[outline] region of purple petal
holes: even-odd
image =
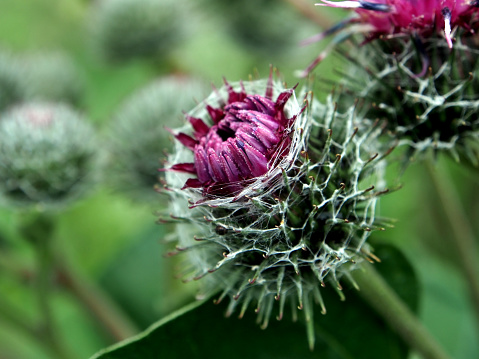
[[[196,168],[197,175],[200,182],[205,183],[211,180],[212,179],[208,171],[208,163],[206,153],[203,147],[201,146],[197,146],[194,153]]]
[[[188,115],[186,115],[187,120],[190,122],[195,132],[195,137],[198,138],[206,136],[209,130],[209,126],[204,123],[202,119],[193,117]]]
[[[260,140],[251,134],[247,133],[245,129],[241,129],[236,133],[236,137],[242,141],[249,144],[249,145],[253,147],[262,153],[265,153],[266,149],[267,149]],[[253,128],[249,128],[250,131],[253,131]]]
[[[261,124],[274,131],[278,130],[280,126],[280,124],[276,121],[269,115],[265,114],[255,111],[242,111],[237,114],[237,117],[245,121],[248,121],[253,123],[257,123]]]
[[[232,182],[241,180],[240,179],[240,173],[238,168],[231,156],[228,153],[224,152],[222,154],[224,162],[226,165],[225,167],[228,180]]]
[[[266,157],[260,152],[256,149],[249,145],[250,144],[244,143],[244,151],[249,160],[251,164],[250,170],[254,178],[262,175],[266,173],[268,168],[267,167],[268,161]]]
[[[251,101],[254,105],[256,110],[258,111],[272,116],[275,112],[275,106],[274,102],[264,97],[258,95],[254,95],[252,96],[248,96],[248,98],[244,100],[247,101]]]
[[[176,139],[180,141],[183,145],[189,149],[194,151],[195,145],[199,144],[198,143],[198,141],[191,137],[183,133],[179,133],[175,135],[174,135]]]
[[[208,105],[207,104],[206,108],[208,112],[214,123],[218,123],[225,115],[224,111],[221,109],[214,108]]]
[[[275,108],[277,112],[282,112],[286,103],[292,95],[293,93],[293,91],[296,86],[294,88],[283,92],[279,95],[275,103]]]
[[[280,137],[274,132],[270,130],[270,129],[263,126],[260,126],[256,127],[253,133],[255,137],[259,139],[265,147],[267,149],[269,149],[276,145],[277,145],[280,140]]]
[[[208,148],[208,162],[209,172],[214,181],[219,182],[227,182],[227,179],[226,172],[223,166],[225,165],[225,164],[221,162],[218,156],[214,150],[210,148],[209,150]]]
[[[196,171],[194,163],[177,163],[179,164],[175,164],[170,168],[168,170],[176,171],[181,172],[191,173],[192,174],[196,174]]]
[[[183,189],[192,188],[199,188],[203,186],[203,183],[197,179],[191,178],[187,180],[182,188],[183,191]]]
[[[239,171],[240,175],[243,179],[251,177],[251,173],[249,161],[242,149],[238,146],[237,142],[232,138],[227,140],[224,144],[223,149],[225,153],[229,155],[229,156],[234,162]]]

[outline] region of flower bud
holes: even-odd
[[[110,127],[111,170],[113,175],[108,177],[114,180],[114,186],[123,193],[128,193],[131,198],[142,201],[151,201],[156,197],[153,188],[158,183],[159,169],[164,165],[159,161],[165,157],[165,152],[171,145],[171,137],[165,129],[166,125],[179,125],[182,112],[194,106],[204,95],[206,87],[200,81],[184,77],[171,76],[159,80],[143,88],[125,101],[113,117]]]
[[[0,113],[7,109],[9,107],[21,101],[24,93],[20,72],[14,58],[6,53],[0,53]]]
[[[204,278],[202,296],[220,292],[217,302],[229,297],[228,316],[235,312],[243,316],[249,305],[253,305],[263,328],[267,326],[274,307],[278,302],[277,319],[283,318],[285,302],[305,312],[309,344],[313,346],[312,302],[316,301],[326,313],[319,287],[330,284],[341,292],[340,277],[349,275],[359,262],[371,255],[369,246],[365,242],[371,231],[379,228],[375,218],[375,206],[378,196],[386,192],[364,182],[374,181],[380,189],[384,184],[382,179],[383,165],[376,151],[376,139],[382,130],[373,126],[361,133],[355,128],[356,112],[354,107],[340,114],[331,100],[325,105],[318,103],[309,92],[303,91],[297,100],[295,88],[287,88],[271,79],[266,80],[232,84],[227,83],[186,116],[190,124],[175,133],[178,140],[177,150],[169,159],[171,166],[167,174],[167,192],[171,197],[172,220],[178,221],[178,246],[172,254],[188,251],[187,280]]]
[[[82,103],[83,87],[83,79],[69,57],[61,53],[55,52],[51,53],[40,53],[29,55],[19,58],[19,67],[22,74],[22,78],[25,93],[23,100],[29,102],[64,102],[74,106],[78,106]]]
[[[79,196],[88,186],[91,182],[96,147],[93,140],[94,134],[92,128],[75,112],[65,105],[45,104],[25,104],[11,109],[0,118],[0,195],[7,204],[15,206],[36,205],[57,206]]]
[[[297,44],[305,35],[302,30],[305,25],[304,19],[295,12],[289,4],[284,3],[273,0],[258,0],[252,1],[230,0],[202,0],[205,9],[210,11],[211,16],[220,16],[222,20],[225,19],[221,24],[226,28],[227,32],[246,48],[269,56],[273,54],[276,56],[284,54],[293,47],[296,51]]]
[[[183,34],[184,25],[187,21],[183,15],[183,4],[173,0],[99,0],[92,8],[93,29],[96,43],[98,48],[106,59],[113,61],[122,61],[140,57],[160,56],[165,57],[180,40]]]

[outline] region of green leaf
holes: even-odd
[[[242,320],[223,317],[227,304],[213,305],[211,300],[193,303],[163,319],[138,336],[106,349],[96,355],[91,359],[118,359],[183,358],[188,357],[213,359],[218,358],[278,358],[365,359],[399,359],[408,357],[408,348],[388,327],[381,318],[360,299],[355,288],[345,288],[346,301],[340,301],[334,289],[329,286],[321,291],[328,310],[327,315],[321,315],[318,306],[314,324],[316,343],[314,351],[309,350],[307,342],[305,325],[301,321],[293,322],[285,318],[281,321],[272,320],[267,330],[261,330],[255,322],[255,315],[253,311],[248,312]],[[376,265],[377,269],[410,307],[415,310],[417,303],[417,283],[413,270],[402,254],[391,246],[382,246],[375,251],[384,261]]]

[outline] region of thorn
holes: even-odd
[[[370,252],[366,254],[377,262],[380,263],[381,261],[381,259],[372,253]]]
[[[370,157],[366,163],[368,163],[372,161],[377,158],[379,154],[377,153],[374,154],[374,155]]]

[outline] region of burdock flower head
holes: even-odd
[[[310,346],[314,343],[312,315],[314,301],[326,312],[319,287],[329,285],[341,292],[340,279],[356,267],[364,258],[373,257],[366,240],[371,231],[379,228],[375,220],[374,209],[377,198],[384,190],[376,190],[369,181],[381,185],[381,163],[375,145],[379,129],[373,127],[360,133],[355,127],[356,112],[353,106],[346,113],[338,113],[331,99],[325,106],[314,100],[310,92],[304,91],[298,96],[306,101],[298,102],[295,88],[288,88],[270,79],[231,84],[227,83],[186,116],[189,123],[184,128],[173,132],[178,140],[175,153],[169,156],[170,169],[166,173],[166,192],[171,196],[170,220],[176,221],[178,246],[171,254],[186,252],[185,280],[202,279],[200,297],[218,295],[216,302],[230,298],[227,315],[237,311],[242,318],[251,303],[263,328],[267,326],[277,301],[277,319],[283,318],[285,302],[304,312]]]
[[[195,114],[185,115],[193,129],[193,136],[180,132],[174,136],[194,154],[193,162],[173,164],[171,170],[186,172],[196,176],[187,180],[183,188],[202,188],[203,195],[226,194],[236,198],[250,194],[248,186],[255,182],[259,176],[265,175],[270,169],[277,176],[280,163],[287,163],[290,150],[295,119],[302,112],[298,104],[292,112],[285,108],[295,89],[284,89],[273,99],[274,86],[271,76],[267,83],[242,83],[236,91],[227,81],[222,91],[227,91],[224,101],[220,93],[214,93],[215,103],[204,106],[210,119],[206,120]],[[249,93],[255,87],[264,86],[264,94]],[[264,177],[259,181],[264,183]]]
[[[368,112],[366,116],[381,120],[391,140],[408,148],[403,158],[405,165],[413,158],[421,158],[426,153],[448,152],[456,159],[464,159],[475,166],[479,165],[479,152],[477,142],[479,135],[479,123],[477,112],[479,81],[476,76],[478,67],[476,59],[478,55],[477,36],[473,36],[479,28],[479,2],[466,0],[420,0],[331,1],[323,0],[320,5],[355,9],[355,15],[321,36],[339,31],[329,47],[310,65],[303,75],[312,70],[324,57],[333,48],[346,37],[352,39],[352,43],[359,46],[342,46],[337,52],[347,62],[345,75],[342,81],[352,100],[362,99]],[[389,147],[391,142],[385,141]]]
[[[435,32],[443,32],[448,45],[452,48],[452,29],[459,27],[473,34],[479,26],[477,15],[479,1],[463,0],[394,0],[358,1],[336,1],[320,0],[323,2],[315,5],[355,9],[359,16],[349,20],[350,24],[357,23],[367,25],[361,30],[368,33],[370,37],[375,38],[382,36],[390,37],[398,35],[404,35],[409,36],[415,34],[428,37]]]
[[[429,64],[429,55],[427,50],[421,43],[439,39],[445,43],[450,50],[453,46],[453,41],[455,32],[460,38],[464,35],[473,35],[479,28],[479,2],[475,0],[414,0],[336,1],[323,0],[315,5],[339,8],[355,9],[355,16],[350,17],[331,28],[305,41],[307,43],[318,41],[336,32],[340,33],[322,53],[300,75],[305,76],[319,64],[337,44],[346,38],[359,33],[364,35],[365,39],[364,43],[377,39],[388,40],[403,39],[408,40],[412,37],[419,50],[419,55],[423,60],[423,70],[419,76],[423,76]],[[392,52],[401,51],[393,47]]]

